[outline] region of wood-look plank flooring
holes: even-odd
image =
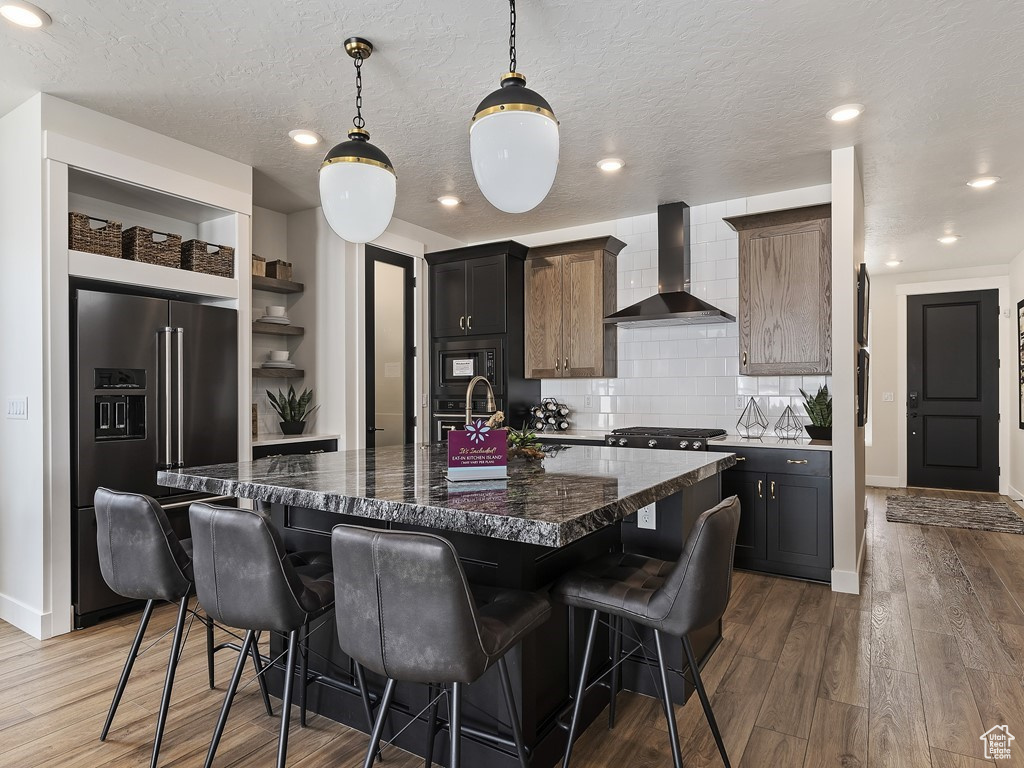
[[[1024,767],[1024,536],[886,522],[884,489],[868,489],[868,544],[861,595],[836,594],[823,586],[737,571],[721,643],[702,673],[733,765],[739,768],[978,768],[997,765],[983,759],[981,732],[1004,722],[1019,739],[1006,765]],[[41,643],[0,621],[0,767],[148,766],[154,717],[166,666],[166,642],[139,660],[108,740],[100,744],[97,737],[138,618],[133,616]],[[161,756],[161,766],[201,766],[233,662],[231,652],[217,654],[218,690],[208,690],[202,632],[193,635],[178,675]],[[664,716],[657,700],[621,693],[617,728],[609,732],[602,716],[580,738],[572,765],[582,768],[672,765]],[[266,717],[254,684],[240,692],[216,760],[217,767],[273,765],[279,721]],[[361,765],[367,736],[315,715],[302,730],[294,712],[289,752],[289,766],[346,768]],[[686,768],[722,765],[696,696],[675,711]],[[418,758],[391,748],[383,765],[404,768],[422,764]],[[162,631],[174,621],[173,606],[158,610],[152,623]],[[913,490],[904,491],[970,498],[997,496]]]

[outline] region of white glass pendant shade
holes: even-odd
[[[319,186],[321,205],[325,216],[333,231],[346,241],[354,243],[366,243],[374,240],[384,233],[392,218],[396,199],[397,187],[396,175],[385,154],[361,136],[332,148],[319,170]]]
[[[551,188],[556,175],[559,157],[559,134],[557,122],[548,116],[534,112],[520,111],[503,111],[488,115],[475,121],[471,127],[470,136],[472,166],[479,188],[490,203],[500,210],[510,213],[522,213],[534,208],[544,200]]]

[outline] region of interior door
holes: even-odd
[[[369,437],[367,446],[373,448],[412,443],[416,424],[414,408],[413,261],[410,257],[367,245],[366,250],[366,402]]]
[[[431,309],[433,329],[432,336],[437,337],[466,335],[466,307],[467,297],[466,265],[464,261],[433,266],[431,273]]]
[[[907,304],[907,479],[910,486],[997,492],[999,479],[998,433],[998,291],[979,291],[909,296]]]
[[[467,312],[466,325],[468,335],[487,335],[504,333],[506,329],[506,284],[505,255],[497,255],[478,259],[471,259],[466,262],[467,286],[466,298]]]
[[[174,354],[180,369],[181,395],[173,405],[176,424],[175,438],[178,443],[174,456],[184,466],[197,466],[238,461],[238,389],[237,312],[230,308],[170,301],[170,327],[180,329]]]
[[[562,267],[563,255],[528,259],[525,268],[526,316],[526,378],[555,378],[563,375],[561,366],[563,329],[562,282],[563,272]]]
[[[563,367],[567,376],[598,376],[602,374],[603,356],[603,251],[563,256],[563,295],[564,299],[563,316]]]

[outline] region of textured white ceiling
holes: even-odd
[[[894,254],[907,270],[1009,262],[1024,246],[1020,220],[1024,186],[1023,98],[1024,4],[997,0],[626,0],[519,0],[519,68],[552,105],[561,122],[562,152],[558,177],[549,198],[535,211],[514,217],[491,208],[476,188],[468,155],[468,121],[476,105],[507,68],[507,5],[500,0],[218,0],[134,0],[36,0],[53,16],[54,25],[39,33],[0,24],[0,115],[39,89],[253,165],[259,204],[287,212],[317,204],[315,173],[325,147],[301,150],[286,137],[289,129],[306,126],[323,134],[331,145],[343,139],[352,116],[353,74],[341,42],[354,33],[370,38],[378,48],[365,67],[365,113],[373,140],[391,156],[399,175],[398,217],[469,242],[648,212],[658,203],[682,199],[694,204],[828,182],[831,148],[857,143],[863,148],[868,260],[875,267]],[[865,103],[868,111],[852,125],[840,126],[823,119],[827,109],[850,100]],[[1004,182],[982,193],[964,187],[966,178],[983,172],[1001,175]],[[598,158],[614,155],[628,162],[617,176],[605,176],[594,167]],[[450,211],[435,202],[443,192],[460,195],[466,204]],[[964,236],[956,246],[942,247],[934,239],[947,228]]]

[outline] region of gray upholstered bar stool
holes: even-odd
[[[154,499],[142,494],[118,492],[100,487],[95,493],[94,502],[97,525],[97,546],[101,573],[109,588],[117,594],[127,598],[146,601],[137,632],[124,666],[100,736],[101,741],[105,740],[128,682],[156,604],[163,600],[179,604],[156,727],[151,763],[156,768],[177,665],[182,651],[184,629],[193,582],[191,541],[176,536],[164,511]],[[212,622],[201,618],[206,627],[209,686],[214,688]]]
[[[329,555],[316,553],[287,554],[280,536],[268,519],[256,512],[195,502],[190,509],[196,591],[208,614],[218,622],[246,631],[206,759],[206,768],[212,765],[248,655],[260,631],[274,631],[288,635],[277,765],[283,768],[286,758],[293,684],[300,635],[308,638],[309,623],[329,611],[335,602]],[[301,653],[303,663],[299,673],[299,703],[303,725],[305,720],[306,654]]]
[[[600,614],[609,614],[613,635],[612,674],[618,669],[623,620],[653,629],[663,698],[675,768],[683,768],[663,649],[663,635],[681,638],[695,687],[726,768],[730,764],[687,634],[722,618],[730,598],[733,558],[740,517],[740,503],[734,495],[701,515],[695,523],[678,561],[674,563],[630,553],[614,553],[597,558],[563,577],[552,592],[554,597],[570,606],[592,611],[562,767],[568,768],[579,722],[579,712],[586,690],[598,681],[587,682]],[[613,708],[618,679],[613,678],[611,692]]]
[[[342,650],[358,663],[387,678],[363,768],[371,768],[388,715],[396,681],[451,686],[449,724],[451,753],[448,768],[459,768],[461,755],[461,719],[463,687],[479,679],[489,667],[497,664],[520,764],[525,768],[528,761],[504,655],[551,615],[548,597],[523,591],[470,587],[454,547],[445,539],[431,534],[395,531],[339,525],[332,532],[338,639]]]

